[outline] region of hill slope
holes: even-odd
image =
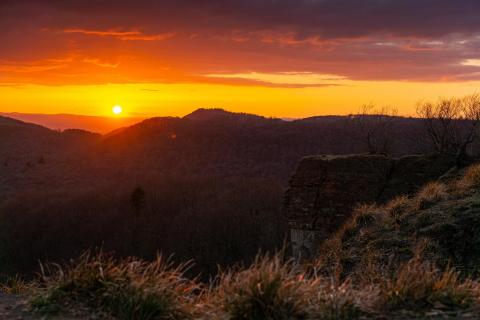
[[[467,170],[463,177],[444,182],[433,182],[428,184],[413,197],[400,196],[383,206],[365,205],[357,208],[352,217],[338,233],[338,234],[324,244],[319,254],[334,263],[330,267],[342,269],[344,275],[360,274],[369,268],[377,268],[383,272],[396,272],[399,265],[415,257],[420,257],[434,263],[441,268],[453,267],[464,275],[476,276],[480,275],[480,189],[480,165],[474,165]]]

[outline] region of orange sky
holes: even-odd
[[[77,1],[20,0],[0,2],[0,112],[49,113],[66,113],[90,115],[112,115],[111,110],[115,104],[124,107],[123,116],[143,117],[186,114],[199,107],[216,107],[277,117],[302,117],[327,114],[347,114],[356,111],[362,103],[396,106],[403,115],[414,115],[416,101],[447,96],[458,96],[478,92],[480,81],[480,23],[478,15],[480,4],[476,1],[419,0],[365,1],[360,11],[354,0],[332,1],[287,0],[163,1],[140,0],[135,2],[108,0],[93,4]]]
[[[317,88],[273,88],[258,86],[241,86],[202,84],[126,84],[57,86],[27,85],[8,87],[0,87],[0,95],[2,99],[2,112],[48,113],[62,113],[110,116],[113,105],[121,105],[124,111],[123,116],[139,117],[162,116],[182,116],[200,107],[218,107],[233,111],[261,114],[266,116],[295,118],[331,114],[346,114],[357,111],[360,104],[373,102],[379,105],[397,106],[403,115],[415,115],[415,104],[421,99],[427,99],[445,96],[460,96],[477,91],[479,82],[457,83],[377,82],[350,81],[344,86]]]

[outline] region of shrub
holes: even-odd
[[[447,188],[445,184],[438,182],[430,182],[423,187],[417,194],[414,199],[415,208],[420,210],[425,209],[442,200],[446,199],[448,196]]]
[[[79,303],[93,309],[107,312],[121,319],[183,319],[189,316],[188,308],[192,293],[196,287],[194,283],[183,277],[184,265],[174,268],[172,264],[160,257],[149,263],[132,259],[134,258],[118,261],[104,254],[91,255],[88,251],[79,259],[63,267],[53,264],[47,265],[43,270],[43,277],[41,281],[42,288],[31,301],[32,307],[41,312],[58,311],[65,305]]]

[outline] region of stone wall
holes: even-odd
[[[426,183],[437,179],[455,166],[455,159],[441,156],[408,156],[400,158],[391,158],[380,155],[349,155],[347,156],[311,156],[303,158],[300,162],[290,182],[290,186],[285,196],[284,208],[289,222],[291,247],[294,255],[306,258],[314,253],[318,245],[338,229],[349,217],[354,207],[359,204],[376,202],[382,203],[402,194],[410,194]]]

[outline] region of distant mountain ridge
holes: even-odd
[[[82,115],[66,114],[39,114],[17,113],[0,113],[0,116],[2,116],[30,123],[34,123],[54,130],[81,129],[82,130],[104,134],[120,128],[132,125],[141,121],[144,118],[120,117],[107,117]]]
[[[123,117],[108,117],[66,114],[38,114],[16,113],[4,113],[0,112],[0,117],[18,120],[27,123],[34,124],[54,130],[59,130],[78,129],[106,135],[110,136],[127,128],[143,122],[151,124],[157,122],[167,119],[182,119],[199,122],[212,121],[220,122],[223,121],[232,121],[256,124],[269,122],[288,123],[308,123],[312,124],[327,123],[333,123],[351,118],[347,115],[335,115],[315,116],[304,118],[289,119],[262,116],[248,113],[232,112],[219,108],[200,108],[182,117],[159,117],[145,118]],[[414,121],[419,119],[400,117],[394,117],[403,121]]]
[[[200,108],[182,118],[192,120],[199,121],[222,120],[244,120],[242,121],[263,120],[268,118],[254,114],[244,113],[239,113],[227,111],[223,109],[219,108],[205,109],[207,108]]]
[[[229,112],[222,109],[199,109],[183,117],[160,117],[147,119],[112,131],[104,135],[94,134],[80,129],[52,130],[38,125],[0,116],[0,163],[9,163],[7,170],[0,171],[0,181],[11,181],[8,189],[13,191],[15,184],[24,188],[35,188],[35,182],[53,178],[35,170],[50,167],[58,179],[53,185],[60,187],[67,182],[81,187],[85,183],[92,186],[98,181],[119,179],[118,169],[129,177],[149,173],[182,172],[186,175],[208,176],[213,175],[255,177],[274,177],[286,182],[300,157],[315,154],[345,154],[366,152],[365,147],[359,139],[359,135],[348,116],[324,116],[289,121],[249,114]],[[398,118],[392,134],[392,155],[399,155],[422,152],[418,147],[418,139],[414,138],[422,125],[418,119]],[[47,165],[39,166],[31,165],[42,157]],[[79,180],[66,178],[73,172],[79,172]]]
[[[13,117],[4,116],[0,115],[0,126],[10,126],[21,127],[25,126],[36,127],[42,127],[41,125],[30,123],[20,120],[12,118]]]

